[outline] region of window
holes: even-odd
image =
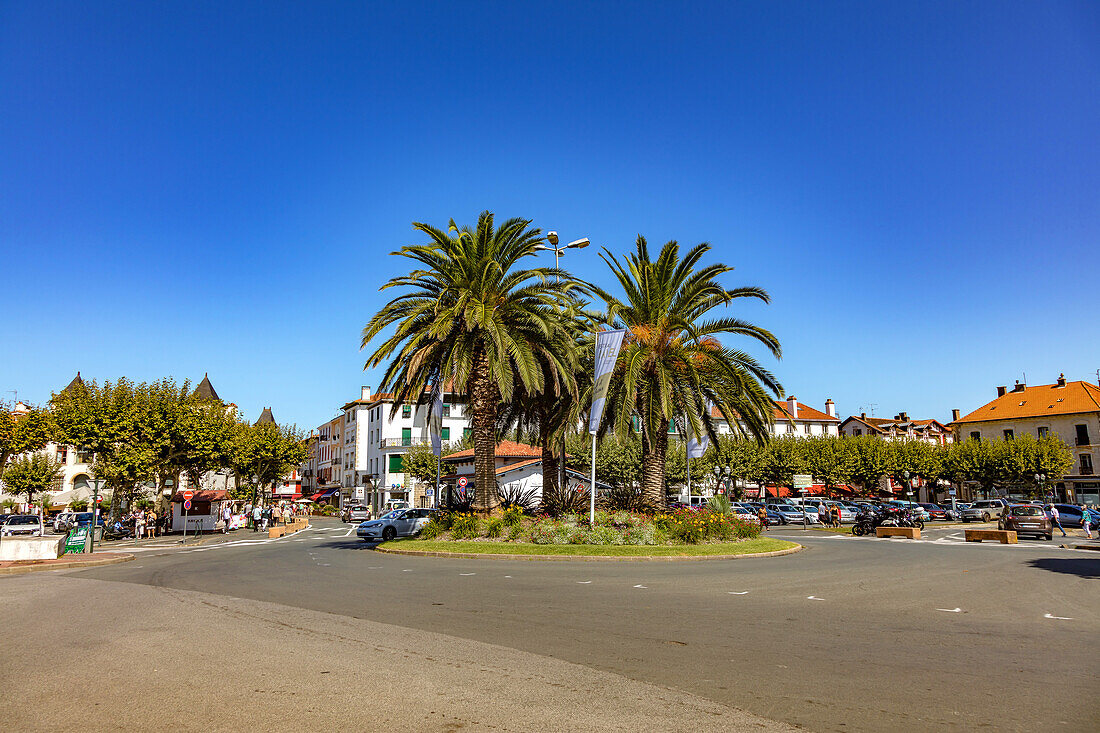
[[[1049,436],[1049,427],[1039,427],[1037,430],[1037,434],[1040,439],[1045,438]]]
[[[1091,445],[1088,428],[1085,424],[1075,425],[1076,435],[1076,446],[1082,446]]]
[[[403,473],[403,456],[399,454],[393,454],[389,456],[389,460],[388,473]]]
[[[410,446],[412,443],[412,432],[411,428],[402,428],[401,435],[402,442],[400,443],[404,446]]]
[[[789,434],[793,434],[795,431],[795,427],[792,423],[788,423],[786,432]]]
[[[1014,431],[1011,429],[1006,429],[1003,431],[1004,439],[1007,440],[1012,440],[1014,437]]]
[[[402,405],[402,418],[410,418],[412,410],[411,405]]]
[[[1080,474],[1085,475],[1090,475],[1093,473],[1092,454],[1082,454],[1080,457]]]
[[[441,438],[444,442],[450,440],[450,427],[441,427]]]
[[[979,440],[981,439],[981,435],[980,431],[972,431],[970,434],[970,438],[973,440]]]
[[[448,403],[443,403],[442,408],[442,417],[449,417],[451,413],[451,405]]]
[[[804,433],[806,434],[810,434],[811,430],[811,425],[807,422],[804,426]]]
[[[862,429],[858,429],[857,427],[854,432],[855,436],[861,436],[862,434]]]

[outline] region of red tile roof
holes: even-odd
[[[951,424],[957,424],[1074,414],[1100,412],[1100,388],[1086,381],[1071,381],[1061,386],[1057,384],[1025,387],[1017,391],[1010,391]]]
[[[497,444],[495,454],[496,458],[508,458],[537,457],[541,459],[542,449],[538,447],[506,440]],[[443,461],[459,461],[473,457],[475,449],[471,448],[443,457]]]
[[[797,401],[799,417],[795,418],[789,415],[787,408],[787,403],[773,400],[775,404],[774,417],[775,421],[798,420],[840,422],[837,417],[830,416],[826,413],[817,410]],[[721,418],[722,414],[717,407],[713,407],[711,411],[712,418]]]

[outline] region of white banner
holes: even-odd
[[[688,457],[697,459],[703,456],[709,444],[709,436],[705,433],[697,439],[692,433],[690,421],[685,418],[687,443],[687,453]]]
[[[602,419],[611,378],[626,330],[621,330],[603,331],[597,332],[593,395],[589,423],[589,432],[594,435],[598,432],[599,426]]]
[[[429,428],[432,450],[435,456],[441,456],[442,448],[442,429],[443,405],[441,394],[437,394],[431,406],[429,416]]]

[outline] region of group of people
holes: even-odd
[[[244,505],[244,514],[246,518],[246,525],[254,531],[266,531],[269,526],[276,526],[288,524],[297,516],[304,516],[307,509],[290,504],[284,504],[253,505],[249,502]],[[232,514],[231,509],[227,503],[224,511],[225,527],[229,527]]]
[[[1082,528],[1087,539],[1092,539],[1091,529],[1090,524],[1095,518],[1087,505],[1082,504]],[[1048,504],[1045,508],[1051,519],[1052,525],[1061,531],[1063,537],[1068,536],[1060,522],[1060,514],[1056,506],[1052,504]]]
[[[141,539],[147,535],[149,538],[157,537],[159,528],[158,523],[158,515],[154,507],[146,510],[137,509],[127,518],[133,521],[134,531],[134,538]]]

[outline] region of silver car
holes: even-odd
[[[41,537],[45,535],[42,519],[36,515],[13,515],[6,520],[0,532],[4,536],[32,536]]]
[[[1004,500],[998,499],[984,500],[978,501],[962,511],[962,520],[965,524],[971,521],[979,521],[988,522],[1000,517],[1007,504]]]
[[[427,524],[435,510],[429,509],[400,509],[388,513],[376,520],[366,521],[360,524],[357,529],[357,536],[365,542],[375,542],[392,540],[398,537],[414,536]]]

